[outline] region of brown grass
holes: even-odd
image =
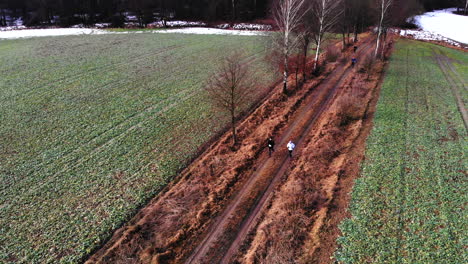
[[[373,114],[368,111],[374,111],[376,102],[375,98],[378,78],[371,82],[366,81],[366,74],[360,74],[351,79],[323,117],[318,121],[316,126],[298,155],[299,157],[292,165],[288,177],[281,187],[277,189],[268,209],[248,241],[243,245],[242,250],[237,256],[236,263],[332,263],[330,257],[336,246],[335,240],[339,233],[337,226],[340,220],[347,216],[346,209],[349,202],[348,193],[352,187],[354,179],[358,176],[359,164],[363,157],[366,136],[370,132],[371,120],[367,118]],[[379,61],[378,69],[383,67]]]
[[[326,61],[329,62],[336,62],[339,58],[341,54],[341,52],[339,48],[335,45],[329,45],[326,50]]]
[[[361,119],[363,115],[363,109],[362,98],[356,96],[352,94],[348,93],[348,94],[342,96],[339,101],[340,108],[338,113],[339,119],[339,126],[342,127],[349,125],[353,122]]]
[[[87,263],[180,263],[194,248],[203,233],[236,192],[245,182],[247,178],[256,168],[252,165],[264,151],[262,144],[270,134],[276,135],[282,131],[288,119],[299,106],[304,97],[311,93],[314,89],[302,89],[294,90],[289,97],[285,97],[281,91],[282,85],[278,85],[273,91],[270,97],[262,104],[247,118],[238,125],[238,138],[240,142],[234,150],[230,149],[231,134],[227,133],[214,143],[173,182],[159,196],[155,198],[131,220],[128,224],[117,231],[109,242],[88,260]],[[335,66],[327,68],[324,76],[311,81],[310,86],[318,84]]]

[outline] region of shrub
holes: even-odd
[[[339,112],[340,122],[339,126],[343,127],[348,125],[354,121],[361,119],[362,115],[362,107],[359,102],[360,102],[358,98],[354,96],[349,95],[345,95],[347,96],[342,97],[340,101],[341,108]]]
[[[375,59],[373,55],[372,54],[368,54],[364,59],[362,66],[362,67],[360,70],[361,73],[367,73],[367,80],[368,80],[375,64]]]
[[[326,52],[326,61],[329,62],[336,62],[340,56],[340,50],[336,47],[333,45],[331,45],[327,47]]]

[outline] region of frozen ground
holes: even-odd
[[[186,28],[162,30],[146,31],[117,32],[113,32],[104,30],[97,29],[81,28],[68,28],[46,29],[32,29],[18,30],[0,31],[0,39],[12,39],[23,38],[40,37],[51,36],[74,35],[86,35],[109,34],[122,34],[151,33],[174,33],[197,34],[222,35],[264,35],[268,33],[261,31],[228,30],[222,29],[196,27],[191,28]]]
[[[18,30],[0,31],[0,39],[12,39],[23,38],[40,37],[50,36],[73,35],[96,34],[104,33],[105,31],[101,30],[85,28],[57,28],[55,29],[30,29]]]
[[[266,32],[262,31],[256,31],[250,30],[252,31],[238,30],[230,30],[214,28],[207,28],[195,27],[193,28],[183,28],[179,29],[161,30],[156,31],[154,32],[161,33],[176,33],[197,34],[219,35],[263,35],[267,34]]]
[[[438,34],[427,31],[417,30],[401,30],[399,34],[406,37],[413,38],[419,40],[423,40],[438,41],[445,42],[451,45],[459,47],[462,47],[459,42],[453,41],[453,40]],[[397,30],[396,28],[395,31]]]
[[[450,39],[467,44],[468,44],[468,16],[465,16],[454,14],[453,11],[456,11],[456,8],[448,8],[450,9],[438,10],[431,12],[426,13],[422,15],[415,17],[416,24],[423,30],[431,33],[434,35],[440,35],[446,38]],[[424,34],[429,36],[431,34]]]

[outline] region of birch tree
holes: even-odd
[[[374,57],[377,57],[380,46],[382,32],[383,32],[385,25],[384,23],[390,8],[393,2],[393,0],[378,0],[379,17],[377,38],[376,49],[375,47]]]
[[[312,21],[311,26],[314,28],[313,33],[313,38],[316,45],[316,52],[313,70],[315,71],[317,68],[318,60],[325,37],[325,33],[331,30],[335,25],[338,21],[343,10],[340,8],[342,0],[311,0],[311,10],[313,17],[314,21]]]
[[[293,50],[297,45],[299,41],[299,37],[297,34],[302,19],[306,11],[307,11],[304,4],[306,0],[279,0],[273,8],[273,17],[278,28],[279,28],[280,34],[276,42],[281,50],[283,69],[283,92],[287,95],[287,80],[289,73],[289,59]]]

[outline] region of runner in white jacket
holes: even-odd
[[[295,144],[291,141],[293,140],[290,140],[287,145],[287,147],[289,152],[289,156],[291,159],[292,155],[292,151],[294,150],[295,146]]]

